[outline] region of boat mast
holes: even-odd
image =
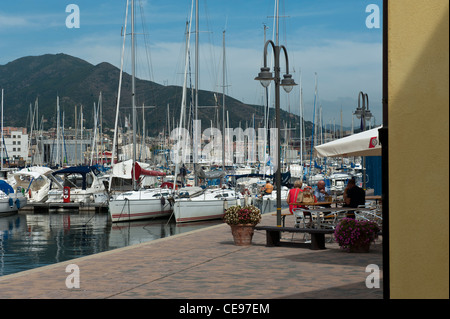
[[[300,139],[300,164],[302,168],[303,168],[303,97],[302,82],[301,67],[300,69],[300,110],[299,117],[300,121],[299,125]],[[303,169],[302,170],[302,175],[303,173]]]
[[[123,73],[124,55],[126,35],[127,21],[128,14],[129,0],[127,0],[126,9],[124,28],[123,38],[123,42],[121,58],[121,64],[118,89],[118,94],[116,104],[116,110],[115,125],[113,142],[111,162],[111,168],[114,164],[114,163],[116,148],[118,153],[118,147],[116,147],[117,140],[118,140],[117,136],[118,130],[118,121],[119,109],[121,94],[122,77]],[[111,191],[112,181],[112,173],[109,180],[109,191]]]
[[[132,104],[133,138],[133,171],[136,161],[136,116],[135,93],[135,40],[134,19],[135,9],[134,4],[134,0],[132,0],[131,3],[131,34],[132,46],[131,50],[132,60]],[[133,186],[133,190],[137,190],[135,175],[133,172],[132,176]]]
[[[60,145],[60,117],[59,96],[57,96],[57,133],[56,131],[57,137],[57,141],[56,145],[57,145],[56,159],[55,164],[58,166],[60,163],[59,151]]]
[[[197,123],[198,117],[198,99],[199,77],[199,15],[198,0],[196,0],[195,27],[196,27],[195,56],[195,123]],[[196,164],[198,160],[198,149],[199,145],[197,145],[197,134],[199,134],[198,130],[194,130],[193,143],[193,147],[194,173],[196,170]],[[196,172],[195,175],[195,186],[198,186],[198,178]]]
[[[5,146],[4,144],[3,131],[3,105],[4,89],[2,89],[1,100],[1,143],[0,141],[1,148],[1,163],[0,165],[2,171],[3,169],[3,150]]]
[[[309,177],[310,178],[311,177],[312,167],[312,163],[313,151],[315,139],[316,126],[315,124],[316,114],[315,110],[317,94],[317,73],[315,73],[315,93],[314,98],[313,117],[312,136],[311,146],[310,155]]]
[[[195,81],[195,91],[196,89],[195,98],[195,120],[198,120],[198,96],[199,76],[199,25],[199,17],[198,0],[196,0],[196,14],[195,19],[196,23],[195,28],[196,26],[196,35],[195,50],[196,54],[195,59],[195,72],[196,76]]]
[[[75,104],[74,114],[75,112],[75,166],[79,165],[78,164],[78,150],[77,152],[78,142],[77,144],[78,133],[77,114],[77,107]]]
[[[83,141],[83,107],[81,104],[80,109],[80,145],[80,163],[83,164],[84,164],[84,160],[83,145],[84,144]]]
[[[224,172],[225,170],[225,62],[226,64],[225,55],[225,29],[223,32],[223,79],[222,77],[223,85],[223,102],[222,123],[222,128],[223,126],[222,135],[222,168]]]

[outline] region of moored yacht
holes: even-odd
[[[17,213],[19,209],[24,207],[27,203],[27,198],[19,191],[15,191],[5,180],[0,180],[0,216],[5,216]]]
[[[232,189],[224,189],[220,188],[208,189],[203,190],[198,187],[187,187],[183,189],[180,189],[178,198],[175,200],[174,209],[175,222],[179,223],[209,220],[222,218],[226,209],[229,207],[236,205],[240,205],[240,194]],[[197,192],[187,193],[187,190],[192,190],[197,188]]]
[[[129,191],[110,197],[108,205],[112,222],[128,221],[160,217],[166,216],[169,217],[172,210],[172,200],[168,200],[172,198],[173,189],[164,186],[147,189],[143,188]],[[142,176],[165,176],[165,173],[142,169],[136,161],[132,174],[135,174],[134,179],[137,180]]]

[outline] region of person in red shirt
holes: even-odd
[[[302,206],[296,205],[291,205],[291,203],[293,203],[297,201],[298,196],[300,192],[303,192],[302,187],[302,181],[300,180],[296,180],[294,183],[294,188],[290,189],[287,198],[287,202],[289,206],[289,210],[292,215],[293,213],[293,209],[296,208],[300,207]]]

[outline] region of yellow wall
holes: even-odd
[[[388,2],[388,102],[389,165],[390,277],[390,297],[394,299],[401,298],[449,298],[449,0],[395,0]]]

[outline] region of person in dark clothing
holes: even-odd
[[[343,196],[344,200],[344,205],[342,206],[347,207],[356,208],[360,205],[365,205],[365,191],[361,188],[356,185],[355,179],[350,179],[347,184],[347,187],[345,188]],[[352,210],[347,212],[347,217],[351,218],[355,218],[354,210]]]
[[[184,186],[186,181],[187,169],[186,170],[184,163],[180,169],[179,174],[179,175],[181,179],[182,186]]]

